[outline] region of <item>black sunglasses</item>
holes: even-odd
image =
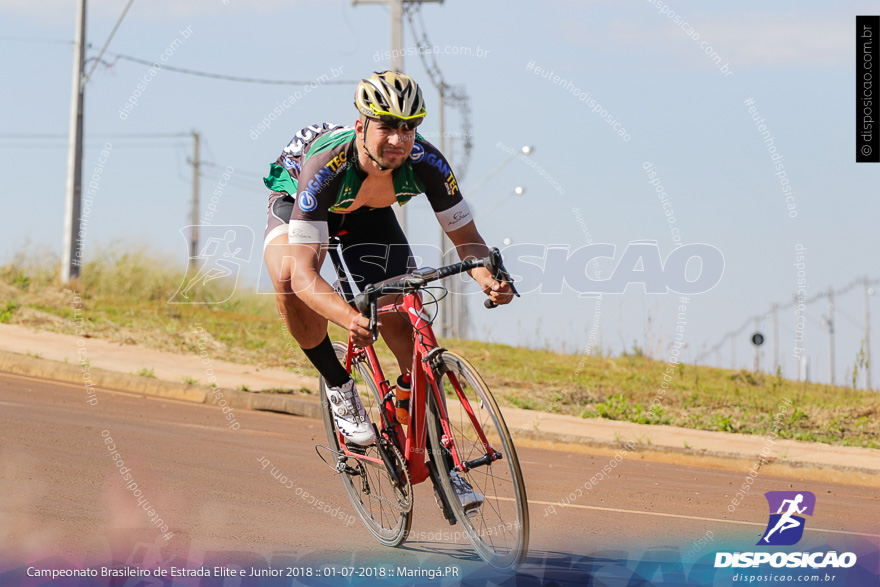
[[[402,128],[409,131],[413,130],[423,122],[424,118],[417,118],[410,120],[405,120],[389,115],[380,115],[378,118],[379,121],[393,128],[398,129]]]

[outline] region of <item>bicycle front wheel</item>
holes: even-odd
[[[428,427],[432,458],[437,466],[441,485],[452,509],[466,536],[482,559],[495,569],[504,572],[513,571],[524,559],[528,548],[529,524],[527,497],[520,467],[513,443],[499,408],[488,387],[472,365],[459,355],[446,351],[439,358],[435,374],[441,400],[445,402],[451,447],[444,446],[441,413],[433,393],[429,397]],[[474,461],[488,454],[480,431],[494,453],[500,453],[500,458],[458,473],[485,499],[480,507],[466,512],[453,489],[449,476],[454,464],[450,449],[454,446],[461,462]]]
[[[363,456],[373,460],[350,458],[344,464],[348,467],[338,474],[350,500],[368,531],[381,543],[386,546],[397,547],[406,540],[412,524],[412,487],[404,460],[400,452],[391,443],[385,443],[383,448],[387,462],[396,469],[397,481],[393,478],[383,460],[379,448],[376,444],[364,447],[350,447],[353,452],[360,451]],[[352,366],[352,375],[370,421],[376,423],[381,422],[379,415],[381,404],[380,393],[374,381],[369,367],[362,361],[355,361]],[[320,386],[323,421],[331,449],[338,455],[342,454],[342,448],[325,390],[325,381],[321,378]],[[333,345],[338,358],[344,363],[347,347],[344,343],[336,341]]]

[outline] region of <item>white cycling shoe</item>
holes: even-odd
[[[326,391],[336,426],[346,440],[352,443],[364,446],[372,444],[375,440],[375,433],[358,393],[354,381],[350,378],[348,382],[338,387],[330,387],[325,385]]]
[[[463,508],[468,513],[468,517],[479,513],[479,507],[484,503],[484,496],[474,490],[467,480],[454,471],[452,471],[449,476],[453,488]]]

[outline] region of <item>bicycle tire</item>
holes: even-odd
[[[487,439],[494,450],[502,453],[501,459],[459,474],[469,482],[475,491],[484,495],[484,502],[476,514],[467,515],[456,495],[448,475],[453,463],[451,453],[443,446],[439,412],[436,396],[431,392],[428,404],[428,432],[433,458],[438,467],[440,483],[454,514],[470,543],[485,562],[499,572],[512,572],[526,557],[529,539],[529,521],[527,495],[514,445],[499,408],[487,385],[473,366],[458,354],[446,350],[435,362],[434,373],[445,402],[452,439],[461,459],[465,461],[483,456],[486,451],[453,386],[449,373],[455,375]]]
[[[403,480],[403,486],[399,491],[394,488],[391,474],[386,467],[367,465],[357,459],[348,459],[348,463],[361,474],[356,477],[344,471],[338,473],[347,495],[367,530],[384,546],[399,547],[408,537],[412,523],[412,486],[404,459],[398,449],[389,443],[385,445],[386,455],[398,468],[398,474]],[[381,398],[368,366],[356,360],[351,367],[363,403],[372,421],[376,421],[377,406],[381,406]],[[325,382],[321,377],[320,385],[322,416],[330,447],[338,453],[342,452],[325,389]],[[348,345],[336,341],[333,345],[338,358],[344,363]],[[362,447],[367,455],[381,460],[378,446]],[[402,507],[402,511],[393,507],[392,501]],[[369,492],[364,489],[364,478],[369,486]],[[368,388],[371,392],[365,393],[364,388]]]

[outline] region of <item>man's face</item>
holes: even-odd
[[[370,120],[366,130],[365,142],[369,151],[382,166],[391,169],[400,167],[410,154],[414,143],[416,133],[415,129],[410,129],[406,127],[396,128],[379,120]],[[361,127],[359,135],[363,132],[361,125],[356,125]]]

